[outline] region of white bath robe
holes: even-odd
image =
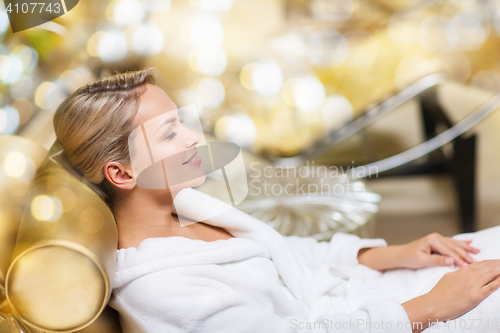
[[[180,237],[146,238],[138,247],[117,250],[117,263],[109,305],[120,313],[120,322],[124,333],[195,332],[233,333],[240,332],[256,333],[305,332],[383,332],[412,333],[411,324],[401,303],[430,291],[445,273],[456,270],[458,266],[432,267],[417,270],[403,269],[381,272],[358,263],[357,255],[360,248],[388,246],[384,239],[363,239],[347,233],[336,233],[329,242],[319,242],[312,238],[282,236],[268,225],[208,195],[193,189],[185,189],[183,200],[177,203],[194,221],[208,211],[225,204],[230,210],[203,222],[227,229],[235,238],[208,242]],[[446,323],[440,322],[422,332],[500,332],[500,293],[495,292],[479,305],[464,315]],[[476,260],[500,258],[500,226],[473,233],[456,235],[455,239],[473,239],[472,245],[481,249],[480,254],[470,254]]]

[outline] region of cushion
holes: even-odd
[[[17,232],[30,186],[36,171],[47,153],[46,149],[29,139],[18,136],[10,135],[0,135],[0,247],[0,286],[4,286],[6,273],[9,266],[16,239]]]
[[[39,167],[27,197],[17,236],[11,264],[7,272],[5,284],[6,296],[13,310],[23,322],[37,329],[48,331],[70,331],[81,330],[95,321],[106,307],[111,293],[112,278],[114,274],[118,236],[114,218],[109,208],[91,189],[81,182],[63,162],[60,143],[56,140]]]

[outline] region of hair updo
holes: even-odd
[[[55,133],[64,150],[64,157],[82,181],[89,187],[112,209],[112,204],[110,196],[109,183],[104,175],[103,169],[106,163],[113,161],[128,164],[130,160],[128,146],[128,138],[132,130],[133,120],[138,110],[141,96],[146,90],[146,83],[156,85],[158,73],[155,67],[147,67],[140,70],[118,73],[103,77],[96,81],[79,88],[62,102],[55,111],[53,122]]]

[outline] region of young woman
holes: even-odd
[[[281,236],[270,227],[236,209],[231,209],[227,214],[182,227],[174,211],[172,189],[144,189],[137,184],[129,154],[129,137],[133,130],[168,113],[172,121],[158,123],[158,135],[148,137],[150,146],[159,147],[163,157],[180,156],[173,168],[185,173],[199,174],[200,169],[196,146],[201,138],[183,126],[178,118],[177,107],[165,92],[156,85],[156,68],[149,68],[105,77],[78,89],[59,106],[54,116],[55,132],[71,165],[84,176],[83,181],[107,203],[115,216],[119,236],[117,266],[110,305],[119,311],[123,332],[339,332],[420,332],[432,324],[443,332],[476,331],[492,332],[499,331],[500,324],[493,321],[500,311],[500,295],[484,300],[500,286],[500,259],[500,247],[495,243],[500,235],[500,227],[495,227],[474,233],[457,235],[451,238],[434,233],[407,244],[390,246],[382,239],[362,239],[354,235],[338,233],[328,242],[318,242],[311,238]],[[198,211],[209,210],[224,204],[216,199],[193,189],[186,188],[179,193],[189,193],[183,205],[196,218]],[[482,323],[458,322],[459,319],[469,320],[476,316]],[[471,246],[472,241],[481,246],[481,250]]]

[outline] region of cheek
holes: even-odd
[[[182,167],[182,164],[185,160],[186,153],[186,149],[181,147],[178,143],[173,141],[167,142],[163,145],[159,146],[155,153],[155,161],[164,160],[165,166],[171,168],[177,168]]]
[[[179,152],[178,148],[173,140],[168,141],[163,141],[155,142],[151,146],[151,151],[153,158],[155,162],[165,159],[170,162],[170,161],[174,161],[179,158]]]
[[[167,165],[170,165],[177,168],[181,168],[183,163],[185,159],[185,152],[173,152],[167,156],[166,157],[164,160]]]
[[[170,154],[165,153],[168,155],[163,160],[165,174],[168,183],[170,187],[177,185],[185,181],[188,176],[186,173],[186,168],[181,164],[185,161],[186,155],[185,151],[179,153],[178,151],[170,151]]]

